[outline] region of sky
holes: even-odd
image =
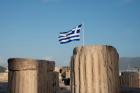
[[[0,65],[7,65],[8,58],[16,57],[22,58],[45,59],[54,60],[57,66],[68,65],[73,52],[73,48],[82,45],[82,34],[80,41],[75,41],[65,44],[59,44],[58,39],[59,33],[71,30],[74,27],[82,23],[85,24],[83,28],[85,32],[85,45],[110,45],[115,47],[119,53],[120,57],[140,57],[140,0],[0,0]]]

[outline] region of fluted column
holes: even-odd
[[[48,85],[48,83],[50,83],[55,79],[51,79],[51,81],[48,81],[48,77],[49,79],[50,77],[48,73],[54,71],[55,63],[53,61],[41,60],[26,59],[22,58],[12,58],[8,60],[9,75],[8,76],[9,93],[54,93],[53,90],[49,89],[50,88],[56,87],[52,84]],[[54,75],[57,77],[55,74]]]
[[[116,49],[111,46],[101,45],[97,45],[93,46],[86,46],[78,47],[74,48],[73,53],[73,55],[71,61],[71,83],[72,93],[119,93],[119,71],[118,64],[119,56]]]

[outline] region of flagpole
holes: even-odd
[[[85,38],[84,33],[85,35],[84,27],[84,23],[82,21],[83,29],[82,27],[83,37],[83,41],[82,42],[84,47],[85,42]]]

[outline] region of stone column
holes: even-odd
[[[17,58],[15,59],[9,59],[8,62],[9,73],[8,78],[9,89],[9,93],[38,93],[37,84],[38,72],[37,74],[38,65],[36,61],[28,59],[21,59]]]
[[[136,88],[140,88],[140,72],[122,72],[120,78],[122,88],[123,87]]]
[[[48,72],[52,72],[53,71],[55,66],[54,62],[45,60],[35,60],[31,59],[17,58],[12,58],[8,60],[9,75],[8,77],[9,93],[48,93],[48,87],[48,82],[52,82],[47,80],[49,78],[48,73]],[[53,87],[53,85],[49,85],[52,87]],[[49,92],[49,93],[53,93],[54,92]]]
[[[116,49],[111,46],[101,45],[97,45],[93,46],[84,46],[74,48],[72,60],[71,58],[71,83],[72,93],[119,93],[119,71],[118,64],[119,56]]]

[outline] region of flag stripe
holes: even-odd
[[[74,39],[69,40],[71,39],[67,40],[63,40],[59,43],[71,42],[72,41],[77,41],[81,39],[79,38],[72,38]]]
[[[68,36],[59,36],[59,39],[68,38],[75,36],[79,36],[78,35],[80,36],[80,33],[75,33],[77,34],[72,34]]]
[[[59,37],[68,36],[73,34],[80,33],[80,29],[77,29],[77,31],[73,30],[69,31],[69,32],[64,34],[63,32],[63,34],[61,33],[60,32]]]
[[[59,39],[59,41],[65,40],[69,39],[67,40],[78,37],[79,39],[80,35],[74,35],[74,36],[62,38],[63,39]]]
[[[79,41],[81,39],[76,39],[72,40],[69,40],[64,42],[60,42],[60,44],[63,44],[68,43],[72,41]]]
[[[60,32],[60,34],[66,34],[72,31],[73,30],[70,30],[66,32]]]

